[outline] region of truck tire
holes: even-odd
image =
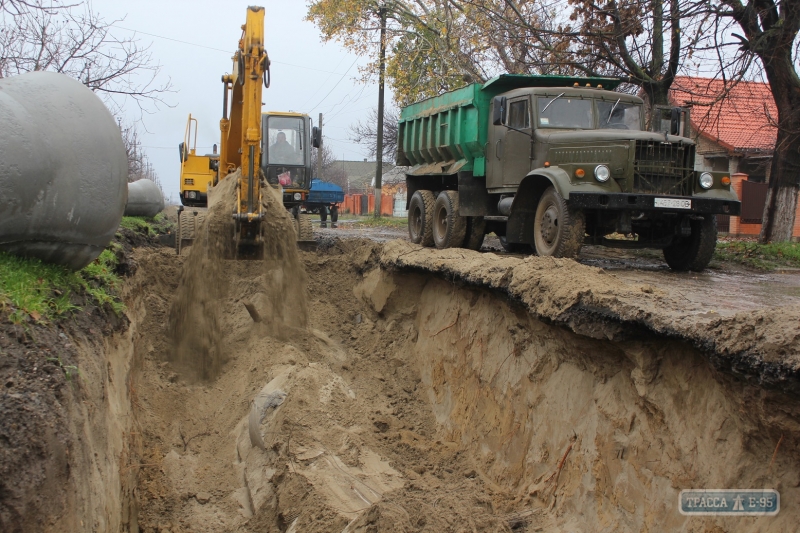
[[[712,259],[716,245],[717,237],[717,226],[716,215],[706,215],[703,220],[691,220],[691,234],[687,237],[676,237],[670,246],[664,248],[663,253],[665,259],[671,270],[700,272],[706,268]]]
[[[309,216],[305,214],[300,214],[298,220],[298,241],[309,241],[314,240],[313,235],[313,228],[312,223]]]
[[[551,185],[543,194],[539,201],[536,211],[534,223],[534,245],[538,255],[545,256],[574,258],[579,254],[585,235],[585,216],[582,210],[571,208],[560,194]]]
[[[327,206],[323,206],[319,208],[320,222],[320,227],[323,228],[327,228]]]
[[[444,249],[454,247],[461,247],[465,241],[466,231],[466,217],[461,217],[459,213],[459,206],[458,191],[446,190],[439,193],[435,201],[432,220],[434,245],[439,249]]]
[[[478,251],[481,249],[485,235],[485,226],[486,226],[484,218],[479,216],[472,216],[468,217],[464,217],[467,219],[466,226],[466,234],[463,246],[465,248]]]
[[[428,247],[434,244],[432,229],[432,224],[435,200],[433,192],[425,190],[418,190],[413,194],[409,205],[408,220],[408,226],[410,239],[413,243]]]
[[[195,239],[199,237],[201,227],[203,226],[205,218],[205,210],[189,209],[191,210],[184,210],[180,213],[178,225],[178,233],[176,236],[176,251],[179,256],[184,248],[191,245]]]
[[[337,227],[338,219],[338,205],[332,205],[330,208],[330,213],[332,229]]]

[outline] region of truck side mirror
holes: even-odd
[[[506,97],[501,96],[494,98],[493,113],[493,125],[503,125],[506,121],[506,117],[507,101]]]
[[[670,115],[670,134],[674,135],[678,135],[680,132],[680,122],[681,108],[677,107],[672,107]]]
[[[313,127],[312,130],[312,146],[315,148],[319,148],[321,144],[321,137],[322,133],[320,128],[318,127]]]
[[[181,162],[182,163],[187,161],[188,160],[188,156],[187,152],[185,148],[185,144],[186,143],[183,142],[179,143],[179,155]]]

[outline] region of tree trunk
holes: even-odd
[[[778,112],[778,132],[771,166],[769,188],[762,218],[763,222],[759,238],[760,243],[791,241],[798,199],[798,187],[800,176],[800,82],[791,63],[776,61],[769,63],[765,62],[765,68]]]
[[[673,80],[670,76],[669,80],[664,79],[648,83],[641,84],[646,97],[645,108],[646,127],[649,131],[652,125],[653,113],[656,106],[666,106],[670,105],[669,96],[669,90]]]

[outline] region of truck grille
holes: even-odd
[[[695,149],[694,145],[685,145],[681,143],[671,143],[656,141],[636,141],[633,192],[642,193],[690,196],[692,191],[692,181]]]
[[[612,156],[612,150],[607,148],[591,148],[585,149],[569,148],[552,150],[551,160],[553,164],[571,164],[590,163],[607,162],[611,160]]]
[[[184,185],[194,185],[194,179],[192,178],[185,178],[184,181]]]

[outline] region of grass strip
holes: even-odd
[[[714,259],[739,263],[760,270],[772,270],[784,267],[800,268],[800,243],[789,242],[762,244],[753,241],[732,240],[717,242]]]
[[[26,258],[0,252],[0,311],[8,311],[9,319],[14,323],[22,323],[27,315],[37,321],[51,321],[70,314],[81,309],[75,302],[81,300],[72,296],[86,294],[99,306],[109,305],[118,315],[124,310],[124,306],[119,299],[117,294],[122,282],[114,271],[117,262],[116,256],[111,249],[105,249],[97,259],[79,271],[73,271],[63,266],[46,263],[34,258]]]

